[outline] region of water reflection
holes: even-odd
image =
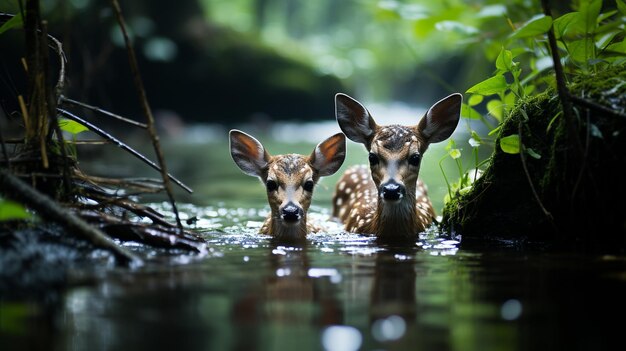
[[[415,287],[416,281],[415,260],[415,249],[397,248],[392,248],[385,251],[379,252],[376,256],[370,308],[370,320],[375,337],[381,341],[395,340],[401,337],[400,329],[406,329],[407,325],[411,326],[415,322],[416,314],[416,291]]]
[[[305,340],[317,344],[316,336],[310,331],[333,325],[343,324],[343,310],[337,297],[335,284],[340,278],[336,270],[312,267],[309,257],[309,243],[298,246],[284,246],[273,242],[268,248],[267,259],[269,263],[268,274],[260,281],[256,281],[251,284],[247,293],[239,298],[233,305],[231,318],[239,330],[238,334],[247,336],[237,340],[235,350],[255,350],[261,345],[270,349],[296,349]]]
[[[622,256],[612,257],[512,251],[472,252],[458,248],[459,240],[447,240],[434,233],[424,233],[414,247],[397,248],[377,245],[372,238],[335,231],[314,235],[302,246],[285,246],[258,235],[247,219],[261,219],[261,214],[231,210],[220,216],[216,209],[204,208],[193,214],[226,232],[206,234],[212,250],[200,259],[191,258],[183,264],[169,258],[134,271],[75,272],[70,278],[71,285],[50,305],[32,303],[28,308],[0,298],[0,350],[7,344],[13,349],[72,350],[151,350],[169,348],[184,350],[445,350],[605,350],[621,336],[622,324],[610,321],[625,315],[626,259]],[[314,211],[311,218],[327,218],[327,214]],[[229,220],[230,215],[243,219],[239,222]]]

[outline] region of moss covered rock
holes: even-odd
[[[626,163],[626,120],[623,116],[626,108],[626,66],[621,66],[580,79],[569,86],[571,94],[603,108],[575,104],[574,115],[570,130],[561,111],[560,99],[554,90],[521,102],[503,124],[488,166],[482,177],[475,182],[471,190],[449,202],[444,208],[442,225],[452,232],[462,235],[464,245],[483,244],[490,243],[500,245],[536,243],[561,248],[572,247],[623,251],[626,247],[626,186],[624,170]],[[499,148],[501,138],[518,133],[524,150],[531,149],[542,157],[533,158],[526,152],[510,155]]]

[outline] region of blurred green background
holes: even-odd
[[[236,168],[228,152],[227,132],[232,128],[239,128],[261,140],[272,153],[309,153],[318,142],[339,131],[334,118],[334,94],[343,92],[353,96],[369,108],[379,124],[416,124],[430,105],[453,92],[461,92],[492,73],[494,59],[502,49],[503,39],[517,26],[538,12],[538,2],[521,0],[500,1],[344,0],[188,0],[179,2],[136,0],[120,2],[138,55],[139,64],[149,100],[155,116],[171,173],[194,189],[194,195],[178,194],[180,200],[203,204],[223,201],[250,204],[246,199],[255,198],[255,204],[263,204],[265,195],[261,186]],[[49,32],[63,42],[67,60],[67,96],[137,120],[142,118],[120,30],[108,0],[42,0],[43,15],[49,22]],[[20,59],[24,54],[23,32],[13,30],[0,35],[1,64],[4,75],[0,98],[9,127],[20,122],[10,112],[18,110],[16,95],[25,90]],[[77,147],[81,166],[97,175],[135,176],[146,175],[158,178],[158,174],[115,147]],[[149,140],[145,132],[79,108],[70,109],[154,159]],[[430,190],[436,209],[440,211],[447,189],[438,161],[447,154],[444,142],[431,147],[425,157],[421,173]],[[463,119],[452,138],[461,152],[464,172],[477,163],[468,142],[472,129],[486,134],[487,129],[475,120]],[[328,206],[335,181],[341,174],[323,180],[315,195],[317,205]],[[341,172],[349,165],[366,161],[364,148],[349,141],[348,158]],[[458,179],[457,165],[449,157],[441,163],[451,181]],[[493,144],[486,138],[477,150],[481,160],[490,154]],[[5,1],[0,4],[1,12],[19,13],[17,2]],[[553,2],[555,12],[564,11],[570,5]],[[481,106],[474,106],[487,120],[492,119]],[[81,132],[79,139],[94,139],[94,134]],[[54,72],[57,62],[51,59]]]

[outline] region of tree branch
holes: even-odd
[[[57,223],[65,228],[68,232],[79,236],[93,243],[95,246],[109,250],[126,264],[134,266],[143,265],[142,260],[134,254],[119,246],[101,231],[93,227],[66,209],[61,207],[53,200],[46,195],[39,192],[20,179],[11,174],[5,169],[0,169],[0,190],[6,197],[14,200],[36,211],[38,215],[47,220]]]
[[[141,104],[142,109],[148,123],[148,131],[152,139],[157,159],[161,168],[161,173],[166,191],[173,209],[178,227],[181,233],[184,231],[170,185],[166,166],[163,154],[160,148],[160,142],[156,131],[155,122],[146,95],[142,80],[140,75],[137,61],[134,49],[126,31],[125,21],[122,15],[121,8],[117,0],[111,0],[111,2],[123,35],[134,80]]]
[[[58,108],[57,110],[69,119],[73,120],[82,124],[89,128],[89,130],[112,142],[122,149],[128,152],[141,160],[152,168],[162,173],[162,169],[156,164],[132,148],[103,130],[91,123],[65,110]],[[190,188],[174,177],[171,174],[167,173],[166,176],[173,181],[187,192],[191,193],[193,192]]]

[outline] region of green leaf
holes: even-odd
[[[31,217],[31,214],[27,212],[25,208],[20,204],[9,200],[1,199],[0,197],[0,221],[14,220],[19,219],[27,219]]]
[[[467,90],[467,93],[472,93],[484,95],[490,95],[503,92],[509,87],[504,76],[502,75],[496,75],[481,82],[473,86]]]
[[[526,150],[527,154],[536,159],[541,159],[541,155],[536,152],[531,148],[526,148]]]
[[[517,134],[513,134],[508,136],[500,138],[500,147],[503,152],[510,154],[518,154],[520,151],[520,142],[519,135]]]
[[[473,96],[472,94],[468,100],[468,105],[471,106],[475,106],[479,104],[483,101],[484,97],[483,95],[475,94]]]
[[[618,9],[621,14],[626,16],[626,1],[622,0],[616,0],[617,7]]]
[[[593,33],[596,28],[598,23],[598,19],[602,5],[602,0],[590,0],[585,1],[581,1],[580,12],[584,20],[585,26],[585,33]]]
[[[512,59],[513,57],[511,51],[507,50],[503,48],[498,56],[496,60],[496,68],[503,71],[511,71],[511,70],[514,65]]]
[[[622,41],[617,43],[612,44],[608,46],[607,45],[606,51],[610,52],[625,53],[626,53],[626,39]]]
[[[594,49],[595,47],[593,41],[584,39],[571,42],[568,46],[570,58],[575,61],[580,62],[585,62],[589,59],[593,58]]]
[[[463,103],[462,102],[461,109],[461,117],[469,119],[480,120],[482,116],[479,112],[472,107],[467,104]]]
[[[552,17],[541,14],[533,17],[509,36],[510,39],[515,39],[531,37],[544,34],[549,30],[552,24]]]
[[[488,133],[488,136],[491,136],[499,132],[501,128],[501,125],[499,125]]]
[[[23,20],[21,14],[17,14],[1,26],[0,27],[0,34],[1,34],[9,30],[14,28],[18,28],[23,26]]]
[[[571,37],[584,33],[584,22],[580,13],[581,12],[570,12],[556,19],[553,24],[554,24],[555,37],[558,39],[560,38]]]
[[[74,135],[81,133],[81,132],[88,131],[89,129],[83,125],[75,121],[63,118],[62,118],[58,120],[59,126],[62,130],[70,133]]]
[[[487,104],[487,108],[488,112],[500,122],[502,122],[504,116],[503,111],[504,113],[503,105],[502,101],[498,99],[493,99],[495,100],[490,100]]]

